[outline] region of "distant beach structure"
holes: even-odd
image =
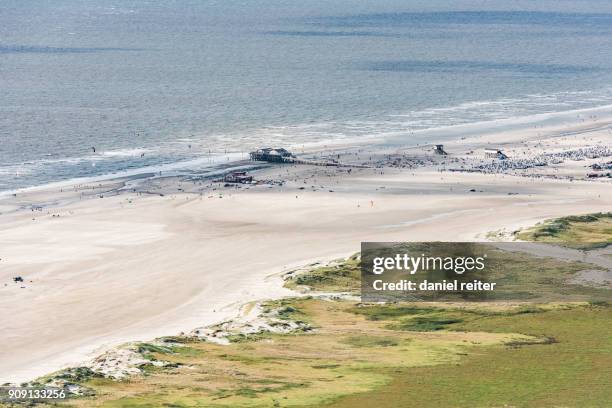
[[[441,144],[436,144],[433,149],[436,154],[443,155],[448,155],[448,153],[444,150],[444,146]]]
[[[247,175],[247,172],[243,171],[235,171],[228,174],[224,177],[223,181],[227,183],[240,183],[242,184],[247,183],[251,183],[253,180],[253,176]]]
[[[490,148],[486,148],[485,151],[485,157],[487,158],[491,158],[503,160],[508,159],[508,156],[500,149]]]
[[[287,150],[283,148],[263,148],[249,153],[251,160],[261,161],[276,162],[285,162],[290,161],[295,157],[292,153]]]

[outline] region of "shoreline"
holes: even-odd
[[[564,121],[573,120],[575,115],[600,113],[608,114],[610,122],[602,126],[612,125],[612,104],[593,107],[575,109],[499,119],[422,129],[378,134],[374,136],[335,140],[333,139],[309,143],[299,143],[290,145],[289,150],[300,150],[300,155],[318,153],[324,151],[333,152],[341,150],[362,148],[373,144],[378,150],[396,146],[407,148],[413,148],[441,141],[453,143],[465,139],[464,134],[469,133],[471,138],[489,134],[502,128],[504,133],[525,130],[534,126],[544,126],[555,127],[565,125]],[[72,178],[36,185],[22,187],[0,191],[0,200],[12,195],[73,186],[79,184],[84,184],[108,181],[138,179],[164,171],[174,175],[188,174],[196,169],[203,171],[209,170],[212,175],[228,170],[241,169],[249,160],[244,158],[244,153],[234,152],[215,153],[212,158],[199,158],[156,165],[145,166],[133,169],[98,175]],[[438,139],[430,140],[434,133]]]
[[[342,161],[381,163],[380,167],[348,170],[304,165],[270,165],[252,172],[256,179],[279,181],[272,184],[229,186],[183,175],[139,179],[134,183],[116,178],[90,188],[88,196],[73,188],[32,190],[0,199],[1,224],[6,232],[0,240],[3,250],[0,261],[1,319],[9,323],[0,350],[0,382],[20,382],[84,360],[120,344],[174,334],[231,317],[244,303],[282,293],[269,280],[288,269],[357,252],[361,241],[487,240],[489,231],[513,231],[556,216],[610,210],[612,203],[609,179],[590,181],[577,178],[593,160],[570,161],[526,170],[528,174],[449,172],[451,162],[471,163],[470,149],[480,151],[494,140],[513,141],[503,145],[516,155],[529,147],[530,151],[569,150],[612,140],[609,128],[585,130],[586,124],[603,123],[604,119],[543,128],[526,126],[523,130],[456,140],[448,144],[449,158],[432,156],[428,146],[395,148],[381,144],[367,151],[359,147],[339,149]],[[16,274],[25,278],[24,289],[10,282]],[[569,136],[559,135],[560,130],[576,132]],[[113,193],[98,193],[110,187]]]

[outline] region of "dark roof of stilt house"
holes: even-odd
[[[285,161],[289,158],[294,157],[291,152],[283,148],[262,148],[255,151],[249,153],[252,160],[275,161]]]
[[[434,150],[437,154],[444,155],[448,155],[448,153],[444,150],[444,146],[441,144],[437,144],[434,146]]]

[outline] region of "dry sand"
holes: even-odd
[[[183,192],[161,196],[126,192],[101,198],[94,194],[111,189],[109,185],[76,191],[39,190],[0,200],[0,323],[0,382],[15,382],[30,379],[79,362],[123,342],[175,334],[231,317],[244,302],[288,294],[280,286],[278,272],[319,260],[327,260],[359,251],[361,241],[440,240],[486,240],[488,231],[511,231],[551,217],[611,210],[612,194],[609,180],[586,181],[493,174],[442,172],[432,166],[415,169],[365,169],[346,174],[333,169],[286,165],[257,172],[256,177],[282,177],[289,181],[283,186],[263,185],[247,189],[207,189],[203,195]],[[574,144],[587,143],[587,137],[611,145],[609,129],[602,126],[575,136]],[[465,145],[471,149],[483,147],[488,141],[461,141],[450,147]],[[534,131],[507,138],[516,142],[534,138]],[[538,129],[538,136],[548,137],[558,130]],[[45,203],[33,212],[31,203]],[[24,282],[12,282],[15,276],[24,277]],[[91,194],[79,200],[81,191]],[[310,185],[324,186],[313,192]]]

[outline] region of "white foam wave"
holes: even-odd
[[[473,136],[491,131],[506,131],[534,125],[552,125],[576,120],[591,115],[612,115],[612,88],[604,88],[599,91],[562,92],[550,95],[534,94],[518,98],[466,102],[453,106],[431,108],[368,120],[351,120],[340,122],[312,122],[281,126],[270,126],[239,132],[183,136],[156,147],[145,147],[92,152],[84,156],[64,158],[46,157],[36,161],[0,166],[0,175],[15,176],[14,179],[35,180],[37,172],[47,175],[65,173],[70,173],[70,166],[78,166],[82,174],[83,164],[96,166],[96,172],[130,168],[130,172],[139,171],[131,168],[140,167],[144,169],[156,162],[181,161],[210,154],[211,149],[217,152],[243,152],[237,156],[242,159],[248,151],[266,145],[272,146],[281,145],[296,150],[351,144],[408,144],[412,145],[456,139],[465,136]],[[0,189],[11,185],[5,183]]]
[[[189,169],[194,169],[213,168],[223,163],[234,162],[244,158],[243,154],[235,153],[218,154],[196,159],[158,165],[145,166],[128,170],[118,171],[107,174],[99,175],[88,177],[79,177],[45,184],[3,191],[0,191],[0,198],[15,194],[71,186],[79,184],[92,183],[152,173],[164,173]]]

